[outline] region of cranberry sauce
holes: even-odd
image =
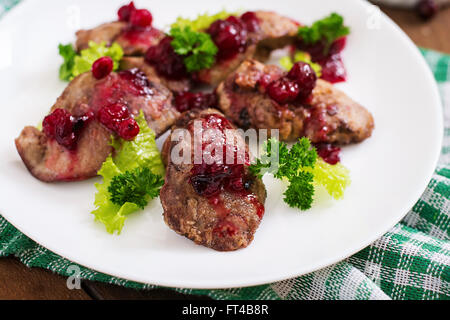
[[[188,78],[188,73],[184,64],[182,56],[176,54],[171,44],[173,37],[166,36],[156,45],[149,48],[145,55],[145,61],[149,64],[153,66],[159,75],[173,80],[180,80]]]
[[[183,92],[176,94],[175,101],[175,106],[178,111],[182,112],[193,109],[205,109],[215,107],[217,104],[217,99],[215,93],[204,93],[200,92],[196,93],[188,92]]]
[[[316,149],[319,156],[326,162],[332,165],[334,165],[340,162],[340,154],[341,148],[331,144],[327,143],[320,143],[314,145]]]
[[[206,32],[210,34],[212,39],[218,48],[217,61],[221,61],[230,59],[236,56],[236,55],[245,51],[248,45],[249,33],[257,32],[260,27],[258,18],[254,12],[246,12],[240,17],[231,16],[224,20],[218,20],[212,23]]]
[[[153,94],[153,90],[145,74],[137,68],[134,68],[129,70],[121,71],[117,73],[112,73],[108,76],[95,84],[95,89],[89,103],[95,112],[98,112],[102,107],[120,103],[127,105],[127,103],[135,97],[142,96],[149,96]]]
[[[118,17],[119,21],[128,22],[127,27],[125,27],[120,36],[125,38],[127,40],[132,44],[138,44],[151,45],[154,38],[159,37],[162,32],[152,27],[152,23],[153,19],[152,15],[149,10],[143,9],[136,9],[133,2],[130,3],[121,7],[118,11]]]
[[[75,150],[78,138],[81,134],[82,130],[86,125],[94,116],[93,112],[91,111],[86,112],[83,116],[77,117],[71,115],[67,110],[58,108],[45,117],[42,125],[44,134],[50,139],[54,139],[61,145],[69,150]]]
[[[311,56],[312,61],[320,64],[322,68],[322,74],[321,78],[332,83],[342,82],[346,80],[346,71],[342,60],[341,53],[346,44],[346,37],[341,37],[333,42],[328,48],[326,41],[320,41],[312,45],[308,45],[299,40],[296,47],[300,50],[308,52]]]
[[[116,133],[123,139],[127,140],[131,140],[135,138],[139,132],[139,127],[135,120],[131,116],[127,107],[124,104],[119,103],[108,106],[102,107],[99,111],[97,116],[99,121],[105,126],[112,131]]]
[[[288,103],[292,103],[296,102],[303,103],[309,98],[316,84],[317,77],[314,71],[309,64],[302,62],[297,62],[288,73],[280,78],[273,81],[268,84],[264,84],[268,94],[273,100],[282,105]],[[261,85],[261,78],[260,83]]]
[[[264,212],[264,208],[253,194],[249,191],[252,181],[246,174],[245,169],[250,163],[249,154],[247,150],[242,150],[246,145],[237,145],[232,141],[227,141],[226,137],[225,130],[233,128],[229,121],[220,115],[214,114],[209,114],[201,118],[202,124],[202,143],[201,147],[202,155],[202,162],[199,164],[194,164],[191,170],[190,183],[197,194],[208,198],[209,203],[213,206],[219,215],[225,217],[228,213],[220,197],[220,193],[225,190],[226,191],[240,196],[249,200],[256,208],[258,216],[261,218]],[[216,150],[221,150],[222,155],[218,157],[215,155]],[[211,134],[208,133],[207,129],[217,129]],[[209,154],[212,159],[206,159]]]
[[[110,130],[116,133],[122,138],[126,140],[132,140],[139,132],[139,128],[136,122],[132,117],[129,111],[130,104],[137,97],[145,97],[153,95],[153,90],[149,81],[145,74],[137,68],[121,71],[117,73],[113,73],[103,79],[95,84],[95,89],[90,100],[89,104],[93,110],[97,115],[98,120],[106,127]],[[146,103],[143,99],[141,103]]]

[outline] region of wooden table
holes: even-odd
[[[66,278],[42,269],[29,269],[14,258],[0,258],[0,299],[183,299],[190,298],[199,299],[200,297],[183,295],[166,289],[162,289],[147,291],[138,291],[117,286],[91,282],[87,281],[83,282],[81,290],[69,290],[66,286]],[[443,10],[431,21],[423,22],[413,12],[396,9],[382,8],[413,40],[417,45],[445,52],[450,54],[450,8]]]

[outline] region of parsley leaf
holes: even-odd
[[[182,29],[177,27],[171,29],[170,34],[173,38],[171,44],[175,52],[180,55],[184,56],[184,63],[188,71],[191,72],[209,68],[215,63],[215,56],[217,53],[218,49],[208,33],[192,31],[190,27],[188,26]]]
[[[341,37],[348,35],[350,32],[350,28],[344,25],[344,20],[342,16],[336,13],[332,13],[331,15],[315,22],[310,27],[306,26],[301,26],[298,31],[298,34],[301,38],[306,44],[314,44],[324,38],[328,47],[332,44],[332,42]]]
[[[290,184],[287,189],[284,193],[285,197],[284,200],[289,206],[294,208],[297,207],[302,210],[306,210],[311,208],[315,189],[314,190],[313,179],[314,177],[312,173],[308,172],[300,172],[290,180]]]
[[[291,207],[295,207],[304,210],[311,208],[316,186],[323,186],[332,197],[336,199],[342,199],[345,188],[350,184],[349,171],[342,164],[330,165],[326,163],[318,157],[316,149],[312,146],[310,140],[306,138],[302,138],[289,149],[286,143],[278,141],[277,139],[271,138],[263,145],[263,154],[253,164],[249,166],[249,170],[254,176],[261,177],[266,173],[272,173],[275,178],[288,180],[289,184],[284,194],[284,201]]]
[[[108,189],[111,196],[110,197],[111,202],[121,206],[127,202],[134,203],[142,209],[146,206],[149,200],[158,196],[160,189],[164,183],[164,181],[160,175],[156,175],[151,172],[149,168],[140,168],[138,167],[131,171],[127,171],[119,175],[113,177]]]

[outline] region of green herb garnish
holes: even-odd
[[[160,175],[156,175],[151,172],[149,168],[136,168],[131,171],[127,171],[117,176],[114,176],[108,188],[110,195],[110,199],[112,202],[121,206],[127,202],[134,203],[138,205],[142,210],[147,205],[149,200],[159,196],[160,189],[164,183],[163,179]]]
[[[151,198],[155,197],[161,183],[164,172],[164,167],[155,140],[155,133],[149,128],[142,111],[139,116],[135,118],[140,128],[139,134],[132,141],[128,141],[117,138],[113,138],[112,144],[115,150],[114,157],[110,156],[106,159],[98,173],[103,179],[102,183],[95,183],[96,191],[94,204],[96,208],[91,212],[95,215],[95,219],[103,223],[109,233],[120,233],[128,215],[144,207]],[[136,191],[136,196],[132,193]]]
[[[286,143],[271,138],[264,144],[263,153],[259,159],[249,167],[250,172],[256,176],[261,177],[266,173],[272,173],[277,179],[287,180],[289,184],[284,194],[284,201],[291,207],[299,208],[305,210],[311,208],[316,186],[322,185],[333,198],[338,199],[343,198],[343,192],[350,182],[348,170],[342,164],[330,165],[319,158],[315,149],[307,138],[302,138],[289,149]]]
[[[120,45],[114,42],[111,46],[107,47],[105,42],[98,44],[90,40],[89,47],[83,50],[78,55],[71,44],[64,45],[60,44],[58,48],[61,56],[63,57],[64,61],[59,70],[59,76],[61,80],[69,81],[80,74],[91,70],[93,63],[98,59],[104,56],[108,56],[111,57],[114,63],[113,70],[117,70],[119,66],[119,62],[123,56],[123,51]]]
[[[315,22],[309,27],[305,26],[299,27],[298,34],[305,44],[310,45],[315,43],[324,39],[327,45],[326,50],[328,50],[329,46],[337,39],[344,36],[348,35],[350,32],[350,28],[344,25],[344,20],[342,16],[336,13],[332,13],[331,15]]]
[[[184,63],[188,72],[192,72],[209,68],[215,63],[215,56],[217,53],[218,49],[212,40],[209,34],[202,32],[192,31],[190,27],[188,26],[181,29],[177,27],[171,29],[170,34],[173,38],[171,44],[175,52],[179,55],[184,56]]]

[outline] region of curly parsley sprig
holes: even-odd
[[[249,167],[250,172],[257,177],[262,177],[265,173],[270,173],[279,179],[285,179],[290,183],[284,193],[284,201],[291,207],[298,208],[305,210],[311,208],[315,191],[315,186],[322,185],[333,198],[338,199],[343,198],[343,192],[350,182],[349,175],[349,171],[343,165],[339,164],[331,166],[318,157],[316,150],[307,138],[302,138],[289,149],[285,143],[271,137],[264,145],[263,153],[259,159]]]
[[[203,32],[194,31],[188,26],[183,28],[175,27],[170,30],[170,35],[173,39],[171,44],[175,52],[179,55],[184,56],[184,63],[188,72],[193,72],[209,68],[214,64],[216,55],[219,50],[212,40],[210,34]]]
[[[111,202],[112,202],[121,206],[127,202],[134,203],[142,209],[147,205],[149,200],[157,197],[164,182],[163,178],[159,175],[153,174],[148,167],[143,168],[137,168],[131,171],[127,171],[117,176],[114,176],[108,188]]]
[[[317,43],[318,41],[325,40],[327,45],[326,50],[328,50],[329,46],[337,39],[344,36],[348,35],[350,32],[350,28],[344,25],[344,18],[340,15],[336,13],[332,13],[332,14],[322,19],[315,22],[310,26],[303,26],[299,27],[298,34],[305,44],[311,45]]]

